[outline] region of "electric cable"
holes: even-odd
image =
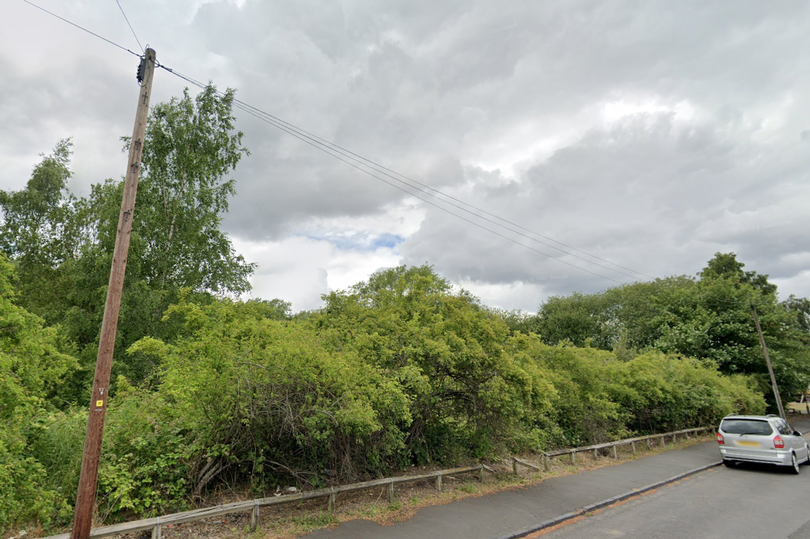
[[[348,154],[370,164],[381,172],[394,174],[406,180],[438,194],[512,226],[548,240],[590,257],[650,279],[656,278],[591,254],[522,226],[509,220],[475,206],[416,180],[345,148],[337,144],[322,138],[271,114],[243,102],[247,106],[261,114],[269,117],[297,131]],[[571,253],[540,241],[533,238],[528,238],[580,259]],[[469,213],[475,213],[455,205],[450,204]],[[604,268],[613,271],[617,271],[610,268]],[[394,178],[390,174],[385,175]],[[626,275],[622,272],[617,272]]]
[[[238,100],[234,99],[234,106],[250,115],[275,127],[319,150],[380,181],[455,217],[504,239],[537,253],[590,274],[619,284],[624,284],[617,280],[581,267],[545,252],[536,249],[451,211],[417,194],[387,180],[362,167],[368,165],[358,164],[347,159],[335,150],[322,143],[311,140],[287,127],[276,122],[254,111],[255,107],[251,107]],[[203,90],[206,85],[167,67],[159,65],[163,69]],[[413,186],[405,184],[416,192],[430,195]],[[613,271],[611,268],[604,268]],[[216,91],[222,95],[221,91]]]
[[[455,213],[410,191],[402,188],[361,167],[357,163],[385,175],[398,182],[412,189],[472,215],[477,218],[508,230],[513,233],[604,269],[636,279],[633,275],[602,265],[503,225],[468,209],[470,208],[517,228],[538,236],[595,259],[646,277],[653,277],[614,263],[543,235],[456,198],[402,174],[306,131],[275,116],[240,100],[234,99],[235,105],[245,112],[283,131],[377,179],[441,210],[491,233],[538,253],[604,279],[619,283],[621,282],[570,263],[552,255],[526,245]],[[22,0],[30,5],[135,56],[142,56],[120,45],[27,0]],[[204,84],[158,63],[157,66],[200,88],[205,88]],[[115,0],[138,44],[142,47],[119,1]],[[432,191],[445,198],[457,202],[463,206],[449,202],[426,190]],[[343,158],[339,155],[350,158],[354,163]],[[408,182],[421,186],[422,190]]]
[[[114,46],[138,57],[141,57],[142,55],[132,51],[129,49],[91,31],[56,14],[31,2],[28,0],[21,0],[24,2],[46,13],[71,25],[104,41]]]
[[[124,10],[119,1],[120,0],[115,0],[125,20],[137,42],[141,50],[145,52],[145,50],[137,36]]]
[[[636,276],[604,265],[585,258],[540,240],[522,232],[518,231],[486,217],[480,215],[458,204],[441,199],[436,195],[414,186],[403,180],[386,172],[387,170],[411,181],[414,183],[438,193],[447,198],[478,210],[482,212],[497,218],[495,215],[468,204],[442,192],[428,186],[389,169],[357,154],[319,137],[311,134],[260,109],[234,98],[234,104],[242,110],[294,136],[300,140],[302,140],[319,149],[327,148],[330,150],[329,155],[335,156],[334,152],[344,156],[353,161],[369,168],[417,191],[441,201],[443,203],[458,209],[475,217],[484,221],[505,229],[513,233],[556,250],[560,252],[583,261],[597,266],[612,272],[618,273],[632,279],[638,279]],[[172,69],[165,66],[159,66],[180,78],[200,88],[206,87],[203,83]],[[652,278],[641,273],[628,268],[624,268],[637,274]],[[439,208],[443,211],[448,211],[444,207],[431,203],[435,207]],[[378,175],[369,174],[379,180],[384,181]],[[562,259],[543,253],[544,254],[556,260]],[[513,225],[524,230],[529,230],[517,225]],[[506,219],[498,218],[501,221],[508,222]],[[421,200],[426,201],[422,197],[416,197]],[[459,217],[456,213],[448,212]],[[394,185],[389,182],[385,181],[389,185]],[[600,259],[592,255],[587,255],[595,258]],[[620,282],[613,279],[609,279],[615,282]],[[355,167],[365,172],[366,170]],[[619,267],[623,267],[616,264],[613,265]],[[342,158],[341,161],[348,162]],[[594,274],[606,278],[599,274]],[[614,264],[608,261],[604,262]],[[471,222],[467,219],[463,220]],[[405,191],[412,195],[412,193]],[[579,266],[573,266],[579,268]]]

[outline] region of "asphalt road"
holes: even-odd
[[[810,539],[810,466],[804,465],[800,476],[789,475],[782,470],[761,466],[748,466],[731,469],[717,467],[646,495],[632,499],[624,504],[603,510],[544,535],[545,539],[642,538],[671,538],[682,537],[756,539]]]
[[[390,526],[382,526],[366,520],[349,521],[331,529],[317,531],[308,536],[314,539],[384,538],[389,539],[495,539],[608,499],[630,492],[720,460],[716,442],[708,442],[680,450],[666,452],[618,465],[564,477],[550,478],[535,486],[423,509],[407,521]],[[810,512],[802,509],[810,499],[810,467],[805,466],[800,477],[760,470],[712,469],[616,507],[601,511],[598,515],[564,527],[559,533],[575,533],[579,529],[598,522],[601,529],[624,533],[621,526],[602,524],[612,514],[628,519],[634,508],[657,502],[659,512],[652,516],[640,509],[635,526],[644,527],[646,531],[631,536],[676,537],[706,536],[717,531],[717,537],[781,537],[769,528],[769,534],[762,534],[763,528],[756,528],[759,534],[744,535],[753,528],[736,518],[731,524],[722,516],[733,506],[739,515],[758,515],[757,509],[763,505],[759,498],[775,498],[787,484],[796,489],[787,501],[788,509],[774,501],[774,506],[780,506],[779,515],[791,514],[785,529],[793,527],[782,536],[787,537],[810,517]],[[695,523],[690,532],[670,530],[662,535],[648,535],[658,528],[676,520],[683,527]],[[792,424],[804,432],[810,429],[810,419],[805,416]],[[690,507],[699,513],[694,518],[683,512],[677,519],[672,518],[673,511],[687,511]],[[719,504],[712,489],[722,490],[728,501]],[[714,481],[702,490],[690,491],[691,485],[705,486],[707,480]],[[723,533],[724,525],[737,533]],[[681,497],[668,501],[668,495]],[[586,533],[594,534],[594,527]]]

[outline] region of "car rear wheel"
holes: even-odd
[[[797,475],[800,473],[800,469],[799,465],[798,460],[795,453],[791,453],[791,470],[790,470],[792,474]]]

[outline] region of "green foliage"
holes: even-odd
[[[633,433],[662,432],[715,423],[729,413],[764,413],[764,400],[749,378],[738,375],[731,377],[721,375],[713,364],[684,357],[652,351],[626,360],[612,353],[592,348],[578,348],[565,343],[549,346],[530,336],[517,335],[513,343],[516,352],[527,355],[548,372],[556,392],[552,400],[555,429],[546,428],[550,445],[586,445],[625,437]]]
[[[64,520],[71,511],[64,498],[55,490],[44,487],[47,482],[47,470],[35,459],[27,455],[24,438],[17,436],[7,426],[0,429],[0,483],[3,487],[0,497],[0,530],[5,530],[16,524],[38,523],[48,528],[54,521]]]
[[[194,437],[185,441],[195,451],[188,461],[192,478],[191,490],[197,494],[216,476],[226,471],[241,478],[252,476],[253,483],[274,485],[282,480],[313,481],[312,472],[352,476],[376,464],[401,448],[402,436],[397,425],[409,423],[407,396],[377,370],[359,361],[355,353],[328,352],[321,339],[308,324],[289,324],[260,315],[265,306],[254,302],[234,303],[224,300],[206,307],[184,301],[169,310],[168,316],[182,316],[190,334],[171,345],[154,339],[145,339],[132,346],[129,352],[159,355],[164,368],[160,390],[168,405],[182,417],[184,427]]]
[[[74,502],[78,484],[87,425],[87,410],[73,410],[68,412],[61,411],[40,416],[30,425],[28,437],[32,455],[48,472],[43,484],[45,488],[56,492],[70,504]]]
[[[627,348],[622,356],[590,346],[577,347],[565,341],[549,347],[535,334],[511,330],[503,320],[464,291],[456,292],[428,266],[385,270],[346,291],[330,293],[323,311],[296,318],[289,317],[289,304],[276,300],[239,302],[182,289],[155,331],[172,331],[171,341],[147,335],[126,351],[136,364],[153,364],[158,371],[147,382],[134,385],[121,376],[108,408],[97,496],[101,518],[121,519],[182,510],[208,490],[224,484],[250,485],[259,494],[293,482],[317,487],[390,473],[409,464],[431,462],[449,464],[508,452],[601,442],[625,436],[713,423],[729,412],[762,412],[765,404],[749,377],[720,375],[714,363],[653,350],[639,356]],[[75,369],[75,362],[55,350],[55,332],[41,327],[40,320],[5,302],[4,331],[26,346],[2,350],[29,351],[37,369],[3,355],[4,414],[13,409],[11,427],[0,431],[0,478],[14,486],[0,508],[5,524],[35,520],[52,525],[66,524],[77,482],[86,412],[59,412],[45,406],[44,397],[58,395],[57,381]],[[13,297],[11,264],[4,262],[0,288],[8,299]],[[36,398],[29,398],[27,388],[35,388]]]
[[[577,346],[585,346],[586,341],[594,342],[598,347],[609,348],[611,333],[606,330],[606,302],[602,294],[585,295],[580,293],[575,293],[568,297],[552,296],[542,305],[534,331],[542,336],[546,343],[555,344],[565,341]]]
[[[544,394],[550,387],[540,371],[528,371],[504,351],[509,329],[499,318],[482,308],[464,292],[452,293],[447,281],[436,275],[428,265],[417,268],[398,267],[372,275],[368,283],[360,283],[347,292],[336,292],[324,297],[327,306],[315,323],[330,339],[334,349],[352,348],[367,362],[381,369],[398,382],[411,398],[413,421],[407,430],[406,442],[409,460],[451,462],[459,458],[490,455],[507,446],[514,446],[535,437],[531,430],[522,428],[523,421],[544,413],[550,407]]]
[[[0,254],[0,484],[3,488],[0,498],[0,527],[4,528],[13,523],[23,523],[36,520],[47,526],[66,510],[65,498],[53,489],[47,487],[46,469],[34,457],[30,449],[28,436],[35,427],[31,420],[47,412],[49,405],[47,400],[55,397],[64,377],[77,367],[75,359],[59,352],[55,332],[43,327],[42,320],[14,304],[15,295],[13,287],[14,273],[11,262]]]
[[[66,225],[66,217],[70,210],[67,200],[67,182],[71,175],[69,168],[72,142],[68,139],[59,142],[50,156],[43,156],[42,161],[34,167],[31,177],[23,190],[16,192],[0,191],[0,207],[3,213],[3,220],[0,229],[0,248],[6,255],[18,260],[27,268],[33,268],[38,266],[53,267],[70,251],[70,235]]]
[[[221,95],[210,85],[193,98],[186,91],[182,98],[156,105],[151,112],[143,145],[144,149],[115,352],[114,375],[123,375],[139,383],[150,380],[160,366],[144,356],[127,356],[122,352],[133,343],[146,336],[170,339],[178,328],[161,322],[164,311],[177,300],[181,288],[192,289],[199,303],[211,302],[220,295],[237,295],[250,289],[249,278],[256,267],[235,252],[229,238],[220,228],[230,197],[235,194],[235,180],[227,178],[247,151],[242,145],[242,133],[236,130],[232,109],[234,93],[231,89]],[[77,200],[66,188],[70,173],[71,141],[65,139],[35,167],[25,189],[15,192],[0,192],[0,250],[10,256],[20,272],[18,303],[59,329],[61,347],[77,356],[83,368],[75,371],[63,387],[62,400],[82,404],[93,370],[122,200],[123,182],[110,180],[93,185],[89,196]],[[289,303],[265,304],[278,317],[289,317]]]
[[[228,211],[229,198],[236,193],[235,179],[223,180],[249,151],[241,145],[243,134],[234,130],[235,117],[231,113],[235,91],[228,89],[221,97],[214,86],[209,85],[192,100],[186,89],[182,99],[173,98],[170,102],[158,104],[152,111],[148,122],[142,162],[143,178],[140,184],[134,234],[138,235],[142,243],[140,252],[142,277],[156,288],[189,288],[217,293],[240,293],[250,290],[249,278],[256,265],[246,263],[241,255],[236,255],[228,237],[220,230],[222,215]]]
[[[528,328],[539,333],[548,344],[567,341],[579,346],[591,345],[604,350],[612,350],[622,359],[631,359],[639,351],[652,350],[710,360],[725,374],[751,374],[773,405],[766,366],[752,316],[752,305],[757,309],[783,399],[789,400],[806,389],[810,381],[810,309],[808,300],[792,297],[780,305],[776,298],[776,286],[769,282],[767,276],[745,270],[734,254],[717,253],[697,279],[683,276],[621,286],[593,295],[574,294],[568,297],[552,297],[540,307],[537,317],[518,321],[511,315],[513,331]]]
[[[50,155],[43,157],[40,163],[35,166],[25,188],[16,192],[0,191],[0,251],[14,261],[19,279],[17,286],[19,294],[18,302],[27,310],[52,322],[59,317],[66,305],[61,300],[69,289],[69,283],[61,266],[74,257],[81,241],[81,232],[77,227],[74,204],[76,199],[67,192],[67,182],[72,174],[69,168],[72,142],[68,139],[59,142]]]
[[[119,382],[119,395],[110,402],[108,424],[105,434],[103,452],[104,457],[99,470],[98,499],[101,513],[131,512],[138,515],[157,515],[185,509],[189,500],[188,491],[189,472],[188,465],[193,449],[189,447],[183,423],[174,410],[163,401],[162,395],[136,389]]]
[[[596,294],[549,298],[536,316],[488,310],[467,292],[456,290],[430,266],[389,268],[348,289],[327,294],[323,310],[291,316],[290,304],[279,299],[241,302],[227,298],[245,291],[254,266],[235,253],[220,224],[236,185],[228,176],[246,152],[232,115],[233,94],[209,87],[193,99],[188,95],[154,107],[144,145],[144,160],[117,337],[114,370],[116,390],[108,408],[97,496],[101,518],[151,515],[185,508],[206,491],[222,484],[250,485],[257,493],[292,483],[316,486],[389,473],[410,464],[434,462],[449,464],[511,452],[601,442],[637,433],[650,433],[714,423],[730,412],[763,413],[770,388],[750,310],[757,308],[784,398],[805,389],[810,381],[810,301],[792,297],[780,304],[768,276],[745,270],[734,254],[717,254],[696,278],[681,276],[622,286]],[[94,362],[120,206],[122,183],[110,180],[93,186],[89,196],[78,200],[67,192],[71,141],[63,141],[36,166],[25,189],[0,195],[0,376],[0,527],[38,522],[49,528],[67,524],[78,479],[86,421],[85,400]]]

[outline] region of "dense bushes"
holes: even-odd
[[[503,317],[513,330],[536,332],[549,344],[564,342],[614,351],[623,358],[630,359],[641,351],[651,350],[709,360],[724,374],[747,374],[757,381],[759,390],[765,394],[771,411],[779,410],[772,396],[769,377],[752,313],[755,307],[765,336],[782,399],[789,402],[807,390],[810,378],[810,300],[791,297],[779,303],[776,286],[768,281],[768,276],[745,270],[734,254],[717,253],[697,277],[677,276],[624,285],[589,295],[576,293],[569,296],[548,298],[540,307],[537,315],[525,316],[504,312]]]
[[[45,524],[69,511],[64,497],[47,483],[48,472],[32,453],[30,441],[43,426],[36,420],[53,409],[51,404],[58,391],[62,379],[77,368],[75,360],[60,352],[55,332],[43,326],[42,320],[14,304],[15,295],[13,287],[14,272],[7,259],[0,255],[0,530],[12,522],[38,521]]]
[[[159,380],[152,389],[137,389],[125,383],[111,405],[99,491],[103,508],[141,513],[179,508],[218,483],[249,484],[259,492],[294,483],[316,486],[381,474],[411,464],[434,462],[445,464],[506,452],[599,442],[636,433],[657,432],[712,423],[734,411],[763,412],[765,403],[744,377],[722,377],[713,364],[654,351],[623,361],[610,352],[567,344],[547,346],[534,334],[510,333],[504,322],[463,293],[455,293],[427,268],[399,269],[380,274],[350,290],[329,295],[324,310],[299,320],[273,320],[254,304],[224,301],[202,306],[185,300],[167,312],[167,323],[184,322],[183,336],[171,343],[145,338],[130,349],[130,353],[147,355],[163,366]]]
[[[388,473],[411,464],[433,463],[446,464],[519,451],[598,442],[623,436],[711,424],[732,411],[763,412],[764,401],[744,376],[721,377],[714,364],[656,351],[619,358],[612,352],[562,343],[546,346],[537,335],[510,331],[505,322],[465,293],[456,293],[428,267],[389,269],[348,290],[328,295],[323,311],[289,319],[261,303],[224,300],[200,304],[189,294],[167,312],[163,322],[180,329],[172,342],[143,338],[129,349],[129,354],[159,366],[158,375],[138,385],[120,377],[108,410],[98,491],[99,513],[117,518],[179,510],[219,485],[251,486],[258,493],[293,484],[318,486]],[[18,421],[16,430],[0,430],[0,480],[17,486],[0,504],[0,524],[33,520],[53,524],[66,523],[78,473],[86,414],[48,410],[40,405],[37,423]],[[27,382],[42,393],[55,391],[46,383]]]
[[[575,347],[563,342],[554,347],[543,344],[538,336],[518,334],[508,341],[513,353],[531,357],[539,368],[545,369],[555,389],[551,419],[557,427],[557,436],[549,441],[555,445],[584,445],[627,436],[634,433],[643,434],[668,431],[714,423],[727,414],[738,412],[763,413],[766,404],[750,379],[740,375],[730,377],[721,375],[713,364],[675,355],[651,351],[628,360],[620,360],[614,353],[587,347]]]

